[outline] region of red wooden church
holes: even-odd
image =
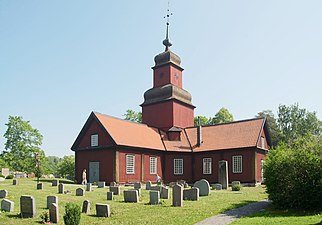
[[[262,181],[262,165],[268,150],[270,140],[265,119],[252,119],[221,124],[194,127],[194,107],[190,93],[182,88],[182,73],[183,69],[180,65],[181,61],[179,56],[170,51],[171,44],[168,38],[168,25],[167,34],[163,43],[166,47],[165,51],[155,57],[155,64],[153,68],[153,87],[145,92],[144,101],[141,105],[142,109],[142,124],[123,120],[95,112],[91,113],[71,149],[75,152],[76,180],[81,183],[83,169],[87,169],[89,182],[105,181],[110,182],[115,181],[119,183],[155,181],[158,174],[165,183],[181,180],[185,180],[190,183],[203,178],[207,179],[211,183],[218,182],[218,161],[223,160],[228,160],[228,168],[229,182],[236,180],[246,183],[256,184]]]

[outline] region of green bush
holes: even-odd
[[[264,174],[267,191],[269,197],[278,208],[313,209],[322,208],[322,145],[322,141],[321,141],[315,137],[307,137],[309,138],[299,140],[291,146],[281,145],[275,149],[270,151],[264,165]]]
[[[42,212],[42,214],[40,216],[40,217],[42,221],[42,223],[48,223],[49,221],[49,215],[48,211],[46,211]]]
[[[65,215],[63,217],[64,221],[66,225],[78,225],[80,222],[81,214],[81,210],[80,206],[74,203],[67,203],[65,207]]]
[[[232,187],[232,191],[240,191],[241,189],[241,185],[239,184],[233,184]]]
[[[4,179],[13,179],[15,177],[11,174],[10,174]]]
[[[0,177],[5,178],[5,176],[0,173]]]

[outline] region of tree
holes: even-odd
[[[270,134],[271,140],[271,146],[273,147],[278,145],[281,140],[281,132],[277,124],[276,118],[271,110],[264,110],[260,112],[254,117],[261,118],[266,118],[267,123],[268,125],[268,129]]]
[[[17,171],[28,172],[35,172],[35,154],[38,154],[41,160],[45,159],[45,154],[40,148],[42,141],[43,137],[38,130],[31,126],[29,121],[24,121],[22,117],[18,116],[9,116],[9,120],[6,126],[8,127],[4,135],[5,138],[7,139],[5,143],[5,149],[1,155],[3,159],[7,163],[10,168]]]
[[[230,122],[234,121],[233,115],[229,112],[229,110],[223,107],[214,115],[216,116],[210,119],[210,124],[217,124],[221,123]]]
[[[47,157],[46,158],[46,162],[47,160],[46,167],[47,173],[57,175],[58,173],[58,167],[59,163],[63,160],[62,159],[56,156],[49,156]]]
[[[131,109],[128,109],[124,115],[122,116],[126,118],[123,119],[135,122],[142,123],[142,114],[143,113],[139,112],[138,113]]]
[[[200,126],[208,125],[209,123],[210,118],[208,119],[207,117],[203,116],[195,116],[194,119],[194,126],[197,126],[202,125]],[[199,122],[199,117],[200,119],[200,125]]]
[[[279,106],[277,123],[279,128],[281,131],[281,140],[288,144],[294,142],[295,140],[308,134],[315,135],[320,135],[322,131],[322,123],[317,117],[315,112],[310,112],[305,109],[301,109],[297,103],[290,106],[282,105]]]
[[[58,171],[59,175],[63,177],[67,176],[71,176],[74,177],[75,175],[75,157],[72,155],[68,156],[64,156],[62,160],[58,165]]]

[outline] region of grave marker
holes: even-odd
[[[158,191],[150,191],[150,204],[152,205],[156,205],[160,203],[160,192]]]
[[[63,194],[64,192],[64,184],[63,183],[59,183],[58,188],[58,192],[59,194]]]
[[[87,191],[91,192],[92,190],[92,184],[91,183],[87,183],[86,186],[86,191]]]
[[[110,206],[107,204],[96,204],[96,216],[101,217],[110,217]]]
[[[83,203],[82,208],[82,213],[89,214],[90,212],[90,201],[89,200],[85,200]]]
[[[124,196],[124,201],[127,202],[139,202],[139,198],[138,191],[136,190],[126,190],[123,192]]]
[[[202,179],[200,180],[196,182],[195,181],[194,187],[200,188],[199,189],[199,195],[202,196],[208,196],[210,191],[210,186],[208,181],[204,179]]]
[[[85,192],[83,188],[77,188],[76,191],[76,196],[84,196],[84,194]]]
[[[228,162],[226,160],[223,160],[219,161],[219,162],[218,179],[220,184],[222,185],[222,189],[227,189],[228,187]]]
[[[162,186],[161,189],[160,198],[163,199],[169,199],[169,189],[166,187]]]
[[[13,212],[14,210],[14,202],[7,199],[3,199],[1,202],[1,210],[5,211],[6,212]]]
[[[47,196],[47,206],[48,210],[50,206],[53,202],[54,203],[58,205],[58,197],[56,196]]]
[[[49,208],[49,212],[50,220],[52,223],[58,223],[59,221],[59,209],[57,204],[56,203],[52,203]]]
[[[199,200],[199,188],[195,187],[194,187],[190,189],[184,189],[183,192],[183,198],[184,200],[197,201]]]
[[[24,218],[32,218],[36,216],[36,205],[35,200],[33,196],[21,196],[20,199],[20,207],[21,217]]]
[[[180,184],[175,184],[173,188],[172,195],[172,205],[175,206],[182,207],[183,205],[183,186],[179,185]]]
[[[150,189],[152,186],[152,182],[151,181],[147,181],[146,184],[146,190],[150,190]]]
[[[113,200],[114,192],[107,192],[107,200]]]
[[[0,190],[0,198],[6,198],[8,195],[8,191],[6,190]]]
[[[105,181],[99,181],[98,184],[98,188],[105,188]]]
[[[120,195],[120,191],[121,193],[120,188],[119,186],[110,186],[109,188],[110,192],[113,192],[115,196],[116,195]]]
[[[53,180],[52,182],[52,186],[58,186],[59,182],[59,180]]]
[[[37,183],[37,190],[43,190],[43,183]]]

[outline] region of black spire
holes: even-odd
[[[168,0],[168,4],[167,15],[163,18],[167,18],[166,27],[167,25],[166,30],[166,37],[164,41],[163,39],[163,45],[165,45],[166,49],[165,47],[165,51],[168,51],[169,49],[170,46],[171,48],[172,44],[170,41],[169,36],[169,24],[170,26],[169,20],[171,15],[172,17],[173,13],[171,13],[169,7],[170,9],[170,3]]]

